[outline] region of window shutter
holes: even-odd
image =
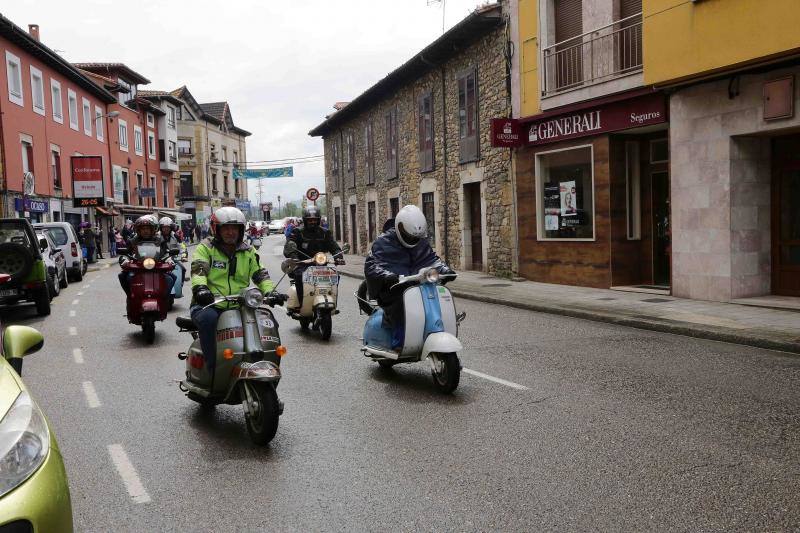
[[[473,68],[463,74],[459,80],[459,107],[460,131],[459,154],[461,163],[478,159],[479,151],[478,138],[478,121],[479,117],[478,106],[479,98],[477,80],[477,70]]]
[[[159,148],[160,160],[161,162],[165,162],[165,153],[166,153],[165,149],[164,140],[160,138],[159,143]]]
[[[620,12],[619,18],[622,19],[638,14],[642,12],[642,0],[619,0]]]
[[[429,92],[426,98],[427,106],[427,129],[426,152],[426,168],[432,171],[434,168],[434,117],[432,93]]]
[[[582,0],[555,0],[555,37],[556,43],[558,43],[579,35],[583,34],[582,15]],[[623,2],[631,0],[620,0]]]

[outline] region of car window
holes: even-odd
[[[37,240],[39,240],[43,239],[47,242],[48,246],[48,250],[49,249],[53,247],[52,240],[47,237],[44,233],[37,232],[36,235]]]
[[[16,243],[27,247],[31,244],[29,240],[28,235],[24,229],[24,227],[17,223],[0,223],[0,244],[5,243]]]
[[[45,230],[53,240],[57,246],[62,246],[68,244],[68,236],[66,232],[63,228],[57,227],[52,228],[48,228]]]

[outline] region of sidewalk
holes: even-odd
[[[735,304],[701,301],[649,294],[541,283],[528,281],[516,282],[476,272],[460,272],[457,280],[447,285],[456,297],[542,312],[606,322],[639,328],[785,351],[800,354],[800,312],[769,309]],[[346,265],[338,268],[342,275],[363,279],[364,256],[346,255]]]

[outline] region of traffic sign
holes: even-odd
[[[310,201],[316,202],[320,195],[319,191],[315,188],[311,187],[313,188],[308,189],[306,196]]]

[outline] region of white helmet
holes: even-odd
[[[216,210],[211,216],[211,230],[213,235],[218,235],[218,226],[232,224],[238,225],[240,229],[239,236],[240,243],[243,239],[243,238],[246,221],[244,214],[237,207],[228,206]]]
[[[174,222],[173,221],[170,217],[166,216],[164,216],[158,221],[159,226],[168,226],[172,227]]]
[[[403,246],[410,248],[415,246],[423,239],[427,237],[428,229],[428,225],[424,215],[420,209],[414,205],[405,205],[395,217],[395,227],[398,238]]]

